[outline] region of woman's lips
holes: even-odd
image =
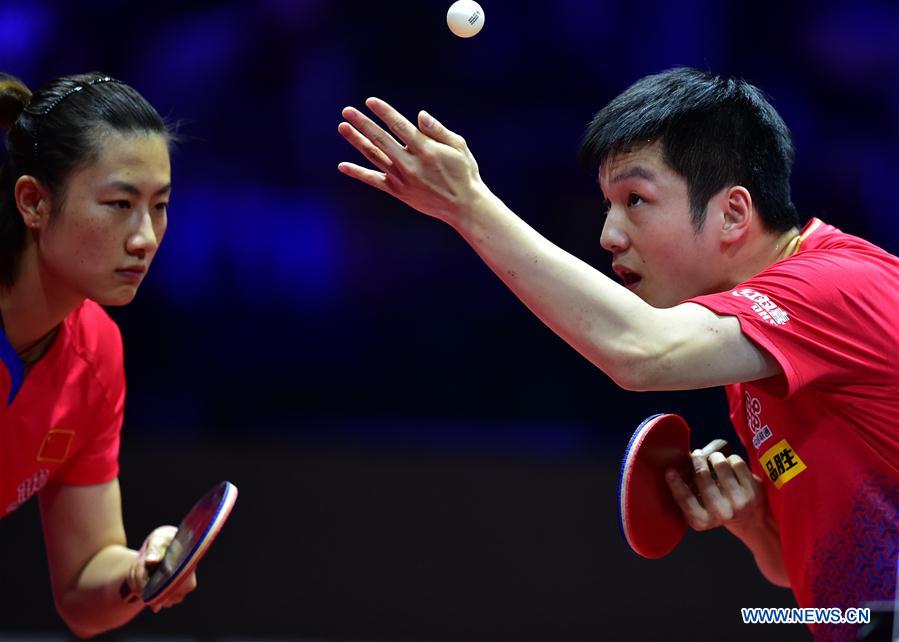
[[[142,279],[146,271],[145,266],[132,266],[125,268],[117,269],[116,272],[120,277],[130,281],[138,281]]]

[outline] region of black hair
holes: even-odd
[[[759,89],[744,80],[712,75],[692,68],[676,68],[638,80],[597,113],[588,128],[581,146],[581,159],[595,167],[612,155],[656,141],[660,142],[664,161],[687,181],[694,230],[699,231],[704,223],[707,204],[713,195],[728,185],[741,185],[747,188],[766,228],[773,231],[785,231],[799,224],[797,212],[791,200],[789,180],[794,157],[791,135],[783,120]]]
[[[98,72],[55,78],[33,95],[19,79],[6,74],[0,74],[0,128],[8,129],[6,137],[7,160],[0,167],[0,287],[10,287],[15,283],[20,255],[25,245],[26,229],[15,202],[14,185],[23,174],[33,176],[54,194],[54,210],[64,200],[66,180],[73,170],[96,160],[104,137],[108,132],[159,134],[171,142],[173,135],[156,110],[132,87]]]

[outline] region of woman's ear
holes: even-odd
[[[27,228],[34,229],[39,229],[44,226],[51,210],[50,194],[46,187],[35,177],[28,175],[23,175],[17,179],[14,190],[16,204],[24,223]]]

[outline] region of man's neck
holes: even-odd
[[[751,257],[747,262],[741,263],[732,275],[732,282],[728,289],[749,279],[771,265],[795,253],[798,249],[801,232],[799,228],[794,227],[782,233],[764,233],[755,240],[754,247],[748,248],[747,256]]]
[[[777,240],[772,251],[774,258],[768,265],[793,255],[798,249],[802,231],[794,227],[780,235]]]

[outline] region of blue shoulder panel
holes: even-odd
[[[8,406],[12,404],[23,383],[25,370],[24,365],[3,331],[0,331],[0,358],[6,367],[10,375],[11,381],[11,385],[9,395],[6,404]]]

